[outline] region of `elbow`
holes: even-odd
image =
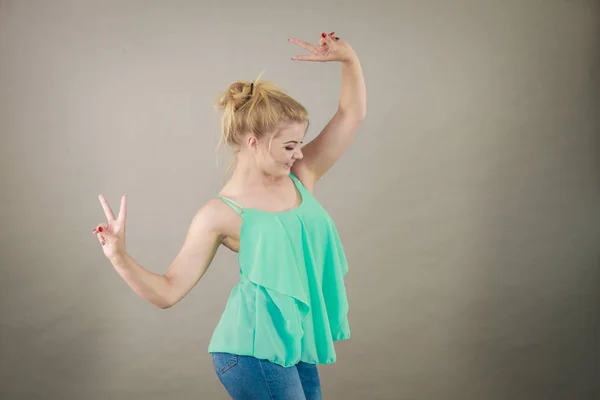
[[[152,300],[152,304],[161,309],[167,309],[172,307],[176,302],[177,301],[173,301],[173,299],[167,296],[161,296]]]
[[[160,300],[162,301],[158,301],[154,302],[154,305],[161,309],[167,309],[171,307],[171,306],[168,302],[164,301]]]
[[[168,277],[163,275],[163,277],[167,284],[165,286],[158,295],[153,302],[154,305],[161,309],[167,309],[173,306],[177,302],[173,298],[173,288],[170,281]]]
[[[156,306],[161,309],[166,309],[170,308],[175,304],[170,302],[165,301],[163,302],[159,302],[155,303]]]
[[[154,303],[156,306],[162,309],[166,309],[170,308],[175,305],[178,301],[179,300],[175,300],[170,296],[163,296]]]

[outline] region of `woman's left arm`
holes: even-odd
[[[366,90],[362,68],[357,55],[348,43],[336,39],[333,32],[320,39],[318,47],[296,39],[290,39],[290,42],[295,43],[310,51],[313,54],[293,57],[294,60],[317,61],[323,62],[336,61],[341,62],[342,76],[342,89],[337,111],[332,118],[316,138],[302,148],[304,158],[294,163],[294,172],[303,180],[308,180],[313,184],[325,174],[335,163],[340,157],[351,141],[366,115]]]

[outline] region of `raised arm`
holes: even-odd
[[[316,138],[302,148],[304,158],[296,162],[294,166],[294,173],[304,181],[314,183],[324,175],[335,163],[341,156],[349,144],[366,116],[366,90],[362,68],[357,55],[349,44],[336,38],[334,31],[328,35],[323,33],[318,46],[296,39],[290,39],[290,42],[297,44],[310,52],[311,54],[293,57],[294,60],[314,61],[323,62],[337,61],[341,63],[342,77],[342,85],[341,94],[337,110],[333,117]]]
[[[126,198],[123,197],[119,218],[115,219],[111,210],[104,197],[100,195],[100,200],[105,211],[108,222],[98,225],[94,231],[102,245],[105,254],[117,271],[130,287],[141,297],[160,308],[165,309],[171,307],[182,299],[197,283],[207,270],[215,255],[222,238],[219,227],[218,213],[213,212],[217,202],[212,200],[199,209],[192,220],[182,247],[177,256],[164,274],[153,273],[140,265],[125,251],[125,230]]]

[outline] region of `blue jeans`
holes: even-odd
[[[287,368],[266,360],[258,359],[254,357],[238,355],[227,353],[212,353],[214,368],[219,379],[231,397],[235,400],[322,400],[319,376],[316,365],[302,362]]]

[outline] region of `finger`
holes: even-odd
[[[316,46],[312,44],[302,40],[294,38],[289,38],[288,41],[297,45],[303,48],[308,51],[312,52],[316,52],[318,50]]]
[[[307,55],[300,55],[292,57],[292,60],[303,61],[322,61],[321,57],[318,56],[313,54],[309,54]]]
[[[104,246],[106,243],[106,239],[104,235],[100,233],[99,234],[98,232],[97,237],[101,245]]]
[[[116,236],[111,233],[107,231],[103,231],[102,233],[98,232],[97,231],[96,235],[99,241],[102,245],[105,245],[109,243],[115,243],[116,241]]]
[[[108,224],[104,223],[102,223],[98,225],[97,226],[93,231],[94,235],[95,234],[99,232],[107,232],[108,230]]]
[[[120,209],[118,219],[121,222],[125,222],[127,213],[127,194],[126,194],[122,196],[121,201]]]
[[[109,222],[114,221],[115,219],[114,215],[111,208],[102,194],[99,194],[99,199],[103,208],[106,217]]]
[[[325,36],[324,40],[327,45],[330,45],[334,43],[335,41],[334,36],[330,35],[326,35],[326,38]]]
[[[332,32],[328,35],[332,36],[330,37],[336,41],[339,41],[340,39],[339,37],[335,36],[335,32]]]
[[[319,43],[322,47],[323,46],[326,44],[326,37],[328,36],[327,34],[323,32],[320,36]]]

